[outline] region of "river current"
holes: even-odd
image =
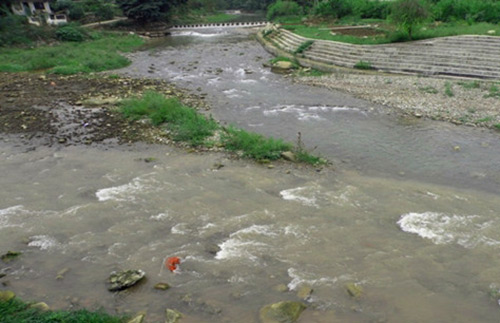
[[[190,154],[170,147],[139,145],[116,147],[41,147],[28,152],[13,139],[0,141],[1,194],[0,199],[0,251],[19,250],[24,254],[14,262],[0,264],[0,271],[8,275],[0,280],[25,300],[45,301],[54,308],[102,307],[112,313],[133,313],[146,309],[148,322],[162,322],[165,308],[173,308],[185,313],[184,322],[257,322],[260,307],[283,300],[298,300],[297,291],[306,285],[313,289],[299,322],[497,322],[500,309],[494,295],[500,289],[499,144],[497,133],[421,120],[408,120],[392,115],[389,109],[340,93],[298,84],[261,66],[271,57],[244,31],[211,30],[178,33],[152,49],[133,54],[133,64],[121,73],[167,79],[200,93],[205,93],[215,118],[248,129],[294,141],[299,131],[306,146],[333,161],[336,170],[317,171],[284,164],[272,169],[246,161],[231,160],[220,154]],[[148,279],[125,293],[109,293],[104,282],[112,270],[142,268]],[[164,258],[177,255],[182,260],[179,271],[173,274],[163,266]],[[362,288],[362,297],[352,298],[345,289],[350,282]],[[173,287],[165,292],[152,289],[157,282],[167,282]],[[56,279],[58,272],[67,268],[63,279]]]

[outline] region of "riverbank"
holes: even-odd
[[[404,114],[448,122],[456,124],[477,127],[485,127],[500,130],[500,87],[499,83],[471,80],[447,79],[406,75],[384,74],[362,74],[345,70],[339,70],[338,72],[318,77],[296,77],[295,81],[315,86],[319,86],[346,92],[354,96],[393,108]]]

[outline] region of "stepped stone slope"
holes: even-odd
[[[280,28],[274,28],[267,38],[275,46],[288,53],[292,53],[303,43],[308,40],[315,41],[307,50],[297,56],[304,58],[310,61],[325,64],[352,68],[361,61],[369,63],[373,69],[387,72],[429,75],[436,75],[492,79],[500,79],[500,37],[494,36],[487,36],[469,35],[446,37],[403,43],[375,45],[357,45],[331,41],[309,39]]]

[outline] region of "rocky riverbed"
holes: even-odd
[[[297,77],[296,81],[316,86],[320,86],[347,92],[357,97],[394,108],[399,112],[419,117],[424,117],[436,120],[446,121],[461,125],[484,127],[500,129],[500,87],[499,82],[434,78],[408,75],[382,74],[369,74],[351,73],[347,70],[339,70],[338,72],[319,77]]]

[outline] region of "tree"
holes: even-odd
[[[168,15],[172,9],[176,6],[184,4],[187,0],[117,0],[116,2],[126,16],[131,19],[135,20],[140,23],[153,22],[160,21],[168,19]]]
[[[394,3],[392,7],[391,14],[392,20],[398,24],[403,31],[407,32],[410,40],[412,39],[413,33],[414,28],[419,24],[426,20],[429,16],[429,12],[425,3],[421,0],[399,0]]]

